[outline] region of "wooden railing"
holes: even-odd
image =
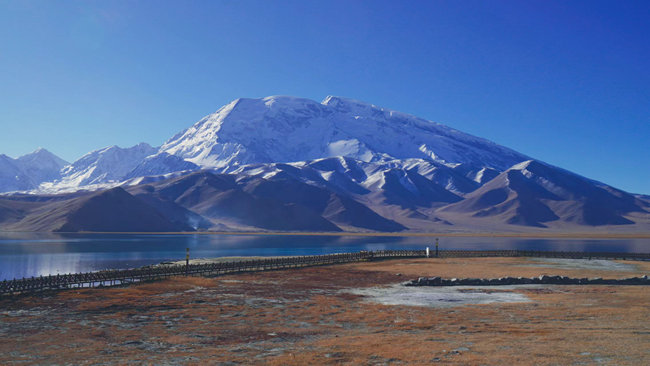
[[[235,273],[284,269],[313,266],[398,258],[419,258],[426,257],[426,250],[378,250],[324,255],[300,256],[198,264],[161,266],[152,266],[134,269],[118,270],[108,270],[84,273],[44,276],[0,281],[0,295],[50,290],[73,288],[113,286],[145,281],[157,280],[180,275],[193,275],[212,276]],[[463,257],[531,257],[607,259],[642,260],[650,260],[650,253],[559,252],[547,251],[499,250],[480,251],[476,250],[440,250],[436,255],[440,258]],[[435,251],[430,251],[430,257],[436,257]]]

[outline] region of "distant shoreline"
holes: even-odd
[[[18,231],[0,231],[0,234],[5,233],[37,233],[41,234],[45,233],[56,234],[119,234],[123,235],[127,234],[140,235],[237,235],[241,236],[252,235],[281,236],[335,236],[382,237],[488,237],[515,238],[556,238],[579,239],[650,239],[650,233],[543,233],[539,232],[527,233],[497,233],[493,232],[483,233],[451,233],[391,232],[386,233],[376,232],[270,232],[262,231],[258,232],[232,231],[209,231],[187,232],[93,232],[86,231],[74,232],[40,232]]]

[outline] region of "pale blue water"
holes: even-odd
[[[387,249],[423,249],[427,246],[434,247],[435,238],[402,237],[308,236],[221,235],[175,235],[81,234],[19,233],[0,233],[0,280],[44,275],[91,271],[112,268],[119,269],[130,268],[172,260],[185,259],[185,248],[190,248],[191,258],[231,256],[254,256],[305,255]],[[499,249],[630,252],[643,253],[650,252],[650,239],[544,239],[473,237],[440,237],[440,249]]]

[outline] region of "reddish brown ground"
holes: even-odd
[[[525,266],[534,262],[520,258],[428,259],[386,261],[227,276],[215,278],[178,278],[123,288],[68,291],[0,300],[0,364],[96,364],[100,363],[191,364],[297,364],[441,364],[540,365],[595,364],[628,365],[650,365],[650,288],[643,286],[552,286],[513,290],[527,295],[533,302],[462,306],[443,309],[372,304],[359,296],[344,293],[343,289],[396,283],[418,276],[471,277],[530,276],[541,274],[617,278],[650,273],[650,263],[637,263],[634,271],[567,270]]]

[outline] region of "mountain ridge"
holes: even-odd
[[[258,98],[238,98],[176,134],[157,148],[144,143],[122,149],[115,145],[93,151],[59,169],[55,179],[47,181],[26,169],[19,169],[13,159],[0,154],[0,190],[27,191],[36,197],[45,193],[96,191],[122,186],[166,218],[166,225],[186,225],[190,230],[229,227],[254,230],[396,231],[471,230],[473,226],[508,230],[613,227],[647,228],[650,224],[650,201],[647,196],[631,194],[543,162],[492,142],[422,118],[348,98],[328,96],[320,103],[309,99],[285,96]],[[170,196],[158,187],[166,182],[186,182],[188,188],[178,188],[178,196]],[[27,203],[5,203],[8,218],[25,213]],[[51,153],[37,150],[28,161],[38,161],[37,157],[56,162]],[[188,182],[202,175],[202,187]],[[287,221],[279,216],[291,217],[294,222]]]
[[[40,147],[31,153],[23,155],[15,159],[0,153],[0,187],[2,191],[23,190],[29,190],[37,188],[41,183],[58,179],[61,177],[60,171],[68,163],[47,150]]]

